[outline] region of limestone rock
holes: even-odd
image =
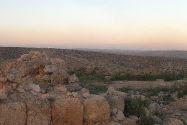
[[[83,88],[78,84],[80,83],[71,83],[67,85],[66,86],[67,90],[71,92],[74,92],[79,91]]]
[[[156,114],[161,113],[161,108],[159,104],[157,103],[151,103],[149,107],[150,112],[153,113],[158,113]]]
[[[36,92],[40,92],[41,90],[39,85],[33,84],[29,84],[29,86],[31,89],[32,90]]]
[[[85,100],[84,105],[84,121],[87,123],[85,124],[94,125],[97,123],[103,123],[108,121],[110,117],[110,108],[108,103],[104,97],[100,96],[93,96],[95,97],[91,97]]]
[[[74,74],[72,75],[68,78],[68,82],[71,83],[75,83],[79,82],[79,81],[78,77]]]
[[[81,94],[84,98],[88,98],[90,95],[90,93],[88,89],[83,88],[83,90],[82,88],[80,94],[81,92]]]
[[[54,65],[46,65],[44,69],[45,74],[46,73],[50,73],[48,74],[55,72],[57,69],[58,68]]]
[[[117,91],[112,88],[109,88],[107,92],[106,98],[110,105],[111,109],[111,110],[115,108],[121,111],[124,111],[124,105],[125,107],[124,98],[124,93],[120,92]]]
[[[118,111],[116,115],[116,119],[119,121],[121,121],[125,119],[125,117],[122,111],[118,110]]]
[[[50,111],[51,113],[50,104],[46,99],[46,101],[42,100],[38,100],[34,102],[27,102],[27,125],[49,125],[51,121],[51,116]]]
[[[10,103],[2,104],[1,102],[0,107],[0,125],[25,125],[26,123],[26,107],[24,103],[18,102],[14,102],[16,103]]]
[[[61,99],[58,99],[53,103],[52,108],[52,115],[53,125],[82,125],[83,123],[83,105],[82,105],[80,100],[77,98],[65,98]]]

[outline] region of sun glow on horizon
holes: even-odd
[[[183,0],[180,1],[176,0],[141,0],[143,1],[135,0],[121,0],[117,1],[111,0],[97,0],[93,1],[89,0],[71,0],[67,1],[63,0],[34,0],[30,1],[20,0],[8,0],[6,1],[0,0],[0,41],[0,45],[15,46],[37,46],[45,47],[49,46],[54,47],[87,48],[109,48],[132,49],[176,49],[187,50],[187,34],[186,36],[187,28],[187,1]]]

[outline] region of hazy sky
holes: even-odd
[[[79,48],[105,48],[128,49],[183,49],[187,50],[187,0],[0,0],[0,45],[7,46],[25,46],[46,47]]]

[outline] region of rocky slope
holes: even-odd
[[[151,102],[149,105],[145,105],[144,101],[146,101],[148,97],[145,96],[145,92],[120,92],[111,87],[108,88],[107,92],[99,95],[90,94],[89,90],[84,88],[75,74],[69,74],[66,62],[61,58],[53,58],[41,52],[32,51],[27,54],[25,54],[11,62],[4,64],[0,71],[0,125],[137,125],[150,124],[179,125],[186,124],[185,117],[186,113],[185,106],[184,107],[181,117],[174,117],[173,114],[176,108],[174,102],[169,105],[163,105],[154,100],[156,97],[151,97]],[[186,105],[185,97],[180,96],[180,98]],[[161,110],[163,115],[167,117],[164,117],[159,116]],[[165,96],[163,92],[161,96]],[[184,96],[187,93],[183,93]]]
[[[79,71],[87,73],[96,73],[101,74],[105,76],[113,76],[117,74],[128,74],[137,76],[138,75],[143,75],[143,77],[152,75],[157,77],[161,77],[161,78],[165,75],[177,77],[181,78],[187,75],[187,60],[183,59],[170,58],[158,57],[151,57],[133,56],[127,55],[111,54],[99,52],[94,52],[77,50],[55,49],[47,49],[25,48],[0,48],[0,59],[5,60],[10,60],[15,59],[22,55],[23,54],[30,52],[32,50],[36,50],[41,52],[45,52],[49,57],[54,57],[63,59],[65,61],[68,72],[77,71]]]

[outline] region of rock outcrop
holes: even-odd
[[[9,63],[4,67],[0,74],[0,125],[96,125],[94,124],[101,125],[106,124],[111,120],[110,117],[111,113],[110,106],[107,100],[104,96],[98,95],[93,95],[89,93],[89,90],[81,87],[79,80],[75,74],[71,75],[67,74],[66,67],[64,61],[60,59],[56,59],[48,58],[45,54],[38,52],[30,52],[29,54],[25,54],[18,59],[13,62]],[[122,104],[117,105],[118,99],[112,98],[112,103],[115,103],[112,106],[116,107],[122,110]]]
[[[100,123],[104,123],[108,121],[109,121],[110,117],[110,108],[108,103],[104,97],[100,96],[93,96],[95,97],[91,97],[85,100],[84,105],[84,119],[86,124],[90,125],[94,125]]]

